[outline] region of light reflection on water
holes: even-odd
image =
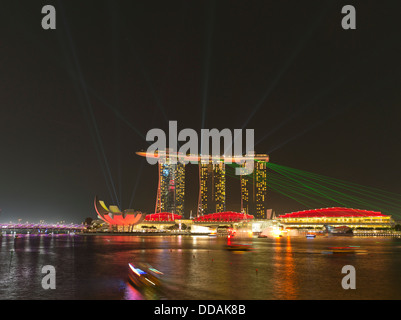
[[[381,238],[317,238],[313,239],[295,238],[252,238],[245,240],[254,250],[240,254],[225,250],[226,239],[222,238],[179,236],[111,236],[27,235],[16,238],[7,235],[0,238],[0,299],[172,299],[232,299],[396,299],[401,299],[401,239]],[[163,272],[163,286],[158,290],[139,290],[128,283],[127,266],[129,262],[146,262]],[[341,286],[341,270],[344,265],[353,265],[356,270],[356,290],[344,290]],[[41,268],[45,265],[53,265],[56,269],[56,290],[44,290],[41,285],[42,277]],[[331,246],[344,246],[348,245],[359,246],[367,250],[367,255],[343,254],[321,254]]]

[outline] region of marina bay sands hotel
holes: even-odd
[[[158,164],[158,184],[155,209],[155,212],[168,212],[184,216],[185,176],[185,164],[181,161],[171,161],[168,149],[164,152],[158,152],[159,157]],[[199,169],[199,196],[198,201],[197,216],[213,213],[226,212],[226,171],[227,159],[220,156],[218,160],[198,161]],[[252,215],[257,219],[262,219],[266,218],[267,164],[269,157],[264,154],[253,156],[254,166],[252,173],[240,175],[241,199],[241,213]],[[155,157],[154,154],[149,154],[145,152],[137,152],[138,155],[146,157],[151,156]],[[199,160],[200,156],[194,156]]]

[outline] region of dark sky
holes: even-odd
[[[76,0],[60,1],[14,0],[2,5],[0,16],[0,167],[0,222],[15,220],[81,222],[87,217],[95,217],[93,199],[96,194],[107,203],[112,204],[112,185],[124,209],[130,206],[149,213],[154,209],[158,170],[134,153],[149,146],[144,138],[148,130],[155,128],[167,130],[168,120],[177,120],[179,129],[192,128],[199,132],[204,118],[204,128],[255,129],[256,153],[269,153],[271,162],[401,194],[400,146],[401,86],[400,5],[398,1],[268,1],[170,1],[102,1]],[[269,206],[279,213],[305,209],[299,204],[269,191]],[[196,166],[188,166],[186,211],[195,210],[197,193]],[[343,30],[341,7],[350,3],[356,7],[356,30]],[[43,30],[41,9],[47,3],[56,7],[56,30]],[[227,209],[239,211],[238,187],[228,195]]]

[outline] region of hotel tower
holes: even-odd
[[[176,161],[174,162],[170,159],[167,152],[165,156],[160,159],[158,163],[158,173],[159,177],[155,212],[165,212],[174,213],[180,215],[184,215],[185,177],[185,164]]]
[[[212,163],[211,161],[207,163],[199,163],[199,184],[200,182],[198,205],[198,215],[202,215],[211,213],[224,212],[226,209],[226,202],[225,204],[226,196],[226,170],[224,161],[221,160],[216,163]]]
[[[263,161],[255,161],[254,166],[253,172],[249,175],[241,175],[240,179],[241,183],[241,212],[247,214],[253,215],[257,219],[266,219],[266,204],[267,182],[267,162]]]

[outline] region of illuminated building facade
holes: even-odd
[[[203,215],[192,220],[195,222],[210,222],[214,221],[219,222],[235,222],[249,220],[253,219],[255,218],[251,215],[245,215],[241,213],[233,212],[222,212],[218,213],[215,213]]]
[[[266,206],[267,184],[267,163],[264,161],[255,161],[254,166],[253,172],[249,175],[241,175],[240,181],[241,187],[241,212],[250,215],[254,215],[256,219],[266,219]]]
[[[200,185],[199,194],[198,215],[201,215],[219,212],[224,212],[226,207],[225,201],[226,199],[226,169],[224,161],[220,161],[217,163],[211,163],[213,162],[199,164],[199,181]]]
[[[238,163],[239,160],[247,161],[249,157],[233,157],[217,156],[206,159],[201,155],[194,154],[188,155],[169,153],[169,148],[165,151],[159,151],[155,153],[149,152],[137,152],[138,155],[152,159],[157,159],[159,178],[155,211],[156,213],[167,212],[184,215],[185,177],[185,164],[181,161],[184,157],[188,161],[199,163],[199,196],[198,201],[197,216],[208,214],[226,212],[226,163]],[[240,180],[241,188],[241,213],[245,213],[248,215],[254,215],[256,219],[266,219],[266,194],[267,190],[266,181],[268,156],[264,154],[253,155],[254,163],[254,171],[248,176],[242,175]],[[175,160],[174,163],[168,159],[170,157]]]
[[[214,199],[215,211],[213,211],[217,213],[226,211],[226,174],[225,170],[226,170],[224,161],[213,165],[213,177],[214,195]]]
[[[364,210],[350,208],[336,207],[331,208],[313,209],[289,213],[278,216],[279,222],[287,228],[312,228],[321,229],[326,225],[337,227],[340,226],[346,226],[355,229],[386,229],[394,226],[394,222],[391,216],[383,214],[379,212]]]
[[[118,231],[131,231],[134,225],[140,224],[145,218],[146,214],[129,209],[122,211],[115,205],[110,205],[108,208],[105,203],[96,196],[94,202],[95,209],[98,215],[98,218],[106,222],[113,228]]]
[[[158,162],[158,168],[159,178],[155,211],[156,213],[167,212],[182,215],[184,214],[185,179],[185,164],[178,162],[174,164],[168,156]]]

